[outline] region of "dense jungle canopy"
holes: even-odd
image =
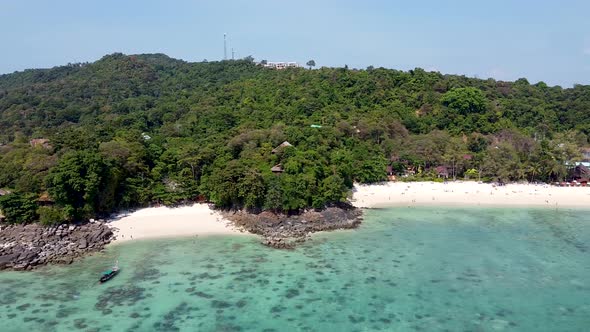
[[[590,86],[550,87],[542,82],[531,84],[525,79],[507,82],[415,70],[405,71],[369,67],[365,69],[333,68],[272,70],[256,64],[252,59],[193,63],[173,59],[161,54],[127,55],[116,53],[95,62],[24,71],[0,76],[0,187],[13,193],[0,197],[0,207],[10,222],[41,220],[46,223],[85,219],[126,208],[158,203],[169,204],[206,198],[220,207],[293,212],[308,208],[319,208],[346,200],[354,183],[372,183],[386,180],[389,173],[409,179],[469,178],[487,181],[550,181],[564,179],[572,162],[582,159],[580,149],[588,145],[590,130]]]

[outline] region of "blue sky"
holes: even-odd
[[[162,53],[188,61],[217,60],[223,58],[223,33],[227,31],[229,48],[235,48],[238,58],[250,55],[259,60],[304,62],[313,58],[319,66],[348,66],[352,68],[364,68],[370,65],[401,69],[421,68],[471,76],[509,80],[525,77],[531,82],[544,81],[552,85],[590,84],[590,0],[564,0],[560,1],[532,0],[433,0],[399,1],[395,0],[333,1],[309,0],[293,1],[269,0],[229,1],[75,0],[0,0],[0,74],[28,68],[50,67],[71,62],[95,61],[107,53]]]

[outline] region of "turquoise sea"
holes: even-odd
[[[365,221],[359,229],[317,234],[307,243],[293,251],[273,250],[260,245],[256,236],[206,237],[137,241],[114,246],[105,251],[68,266],[53,266],[30,272],[0,272],[0,331],[551,331],[590,331],[590,211],[487,208],[433,208],[399,208],[367,211]],[[123,270],[116,278],[101,286],[96,281],[100,272],[108,268],[116,258]]]

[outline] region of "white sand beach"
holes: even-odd
[[[485,206],[571,208],[590,208],[590,187],[558,187],[546,185],[522,184],[509,184],[502,186],[482,183],[457,181],[445,183],[425,182],[391,182],[373,185],[355,185],[352,202],[354,206],[361,208],[377,208],[403,206]],[[243,235],[248,233],[235,227],[218,212],[214,211],[206,204],[193,204],[195,205],[175,208],[163,207],[144,208],[130,213],[123,213],[110,221],[110,225],[115,229],[116,239],[113,243],[150,238],[174,237],[204,235]]]
[[[155,207],[142,209],[126,214],[124,213],[110,221],[110,225],[115,228],[116,240],[112,243],[150,238],[174,237],[204,235],[224,235],[247,234],[235,228],[217,212],[213,210],[206,204],[194,204],[194,205],[174,208],[164,207]]]
[[[539,207],[558,208],[562,207],[577,208],[590,208],[590,187],[559,187],[547,185],[521,184],[509,184],[502,186],[497,186],[490,184],[465,181],[457,181],[445,183],[425,182],[392,182],[376,185],[355,185],[353,197],[353,205],[357,207],[373,208],[403,206],[504,206]]]

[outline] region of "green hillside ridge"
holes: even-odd
[[[30,70],[0,76],[0,187],[14,192],[0,197],[0,207],[9,222],[42,220],[47,223],[85,219],[126,208],[144,206],[153,203],[174,204],[188,200],[207,199],[222,208],[295,212],[311,207],[320,208],[346,200],[354,182],[371,183],[386,180],[388,173],[413,174],[410,179],[433,179],[448,172],[450,177],[510,181],[556,181],[567,176],[571,162],[581,160],[580,149],[588,145],[590,130],[590,86],[577,85],[572,88],[550,87],[542,82],[532,85],[525,78],[512,82],[478,79],[414,69],[408,72],[370,67],[365,70],[338,68],[272,70],[259,66],[251,60],[191,63],[158,54],[126,55],[115,53],[93,63],[75,64],[48,69]],[[287,140],[292,146],[273,150]],[[33,204],[43,194],[40,208]]]

